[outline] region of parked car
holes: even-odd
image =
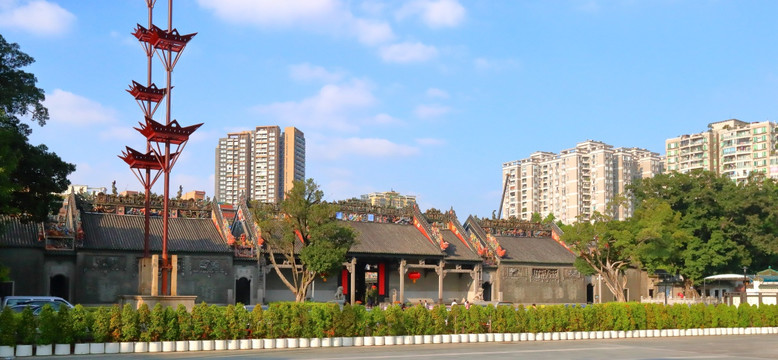
[[[27,307],[31,307],[35,315],[39,314],[45,304],[49,304],[54,311],[58,311],[63,306],[71,309],[74,307],[72,304],[60,297],[46,296],[6,296],[3,300],[2,304],[4,308],[7,306],[17,312],[22,312]]]

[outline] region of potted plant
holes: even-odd
[[[244,350],[252,349],[251,342],[248,328],[250,321],[250,314],[247,310],[243,304],[238,303],[235,308],[235,314],[236,324],[234,329],[236,338],[239,339],[239,349]]]
[[[152,310],[150,314],[148,329],[145,332],[146,336],[145,337],[149,343],[149,352],[158,352],[162,351],[162,346],[161,339],[162,335],[165,331],[166,322],[165,315],[165,309],[161,303],[157,303]]]
[[[385,321],[388,328],[388,333],[385,337],[385,345],[395,345],[402,342],[402,336],[406,334],[404,313],[403,309],[398,305],[393,305],[388,307],[385,313]]]
[[[200,340],[201,344],[201,349],[204,351],[209,351],[214,350],[214,343],[212,337],[212,316],[211,318],[208,305],[202,302],[194,306],[191,313],[192,335],[193,339]]]
[[[186,307],[182,304],[178,304],[175,313],[176,322],[178,326],[178,333],[175,339],[176,343],[176,351],[181,352],[188,351],[188,342],[191,332],[191,318]]]
[[[120,347],[120,353],[129,353],[134,352],[134,342],[138,340],[140,332],[139,329],[139,318],[138,313],[134,307],[128,303],[122,307],[121,318]]]
[[[53,309],[49,304],[45,304],[41,310],[38,317],[39,323],[38,329],[39,333],[36,343],[36,356],[47,356],[53,354],[53,344],[57,339],[58,335],[59,325],[57,321],[56,314]]]
[[[17,339],[16,352],[16,357],[32,356],[33,352],[33,345],[35,344],[36,340],[38,324],[38,320],[33,313],[32,308],[27,307],[22,311],[21,315],[16,324],[16,335]]]
[[[162,334],[162,348],[163,352],[172,352],[176,350],[176,345],[175,341],[179,338],[179,330],[177,314],[173,308],[169,306],[165,308],[165,330]]]
[[[93,320],[91,329],[92,341],[89,345],[89,350],[90,354],[101,354],[105,353],[105,343],[109,340],[110,316],[109,308],[103,307],[99,307],[92,317]]]
[[[110,354],[119,353],[119,342],[121,338],[121,329],[122,321],[121,317],[122,313],[122,309],[116,304],[110,308],[108,331],[108,337],[107,342],[105,345],[105,353]]]
[[[228,328],[228,321],[225,316],[224,312],[222,308],[214,305],[209,306],[209,313],[213,320],[212,334],[214,341],[214,350],[226,350],[227,348]]]
[[[80,304],[77,304],[71,312],[71,319],[72,323],[71,326],[74,343],[75,342],[73,354],[76,355],[80,355],[89,354],[90,350],[90,345],[86,342],[89,340],[90,334],[89,327],[93,322],[92,317],[88,311]]]
[[[266,329],[263,317],[264,313],[260,305],[255,306],[250,315],[249,327],[251,335],[252,349],[262,349],[262,339],[266,334]]]
[[[138,335],[137,340],[134,344],[134,352],[138,353],[145,352],[149,352],[149,347],[150,337],[149,330],[151,318],[151,313],[149,309],[147,304],[143,303],[137,310],[138,324],[138,330],[137,328]]]
[[[17,328],[15,315],[9,306],[5,306],[0,314],[0,358],[12,358],[14,355],[14,346],[16,343],[16,334]]]
[[[71,345],[74,343],[73,338],[73,326],[71,313],[69,307],[63,306],[54,314],[57,327],[58,336],[53,339],[55,343],[54,346],[54,355],[70,355],[71,351]]]

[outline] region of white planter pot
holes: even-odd
[[[560,333],[558,332],[555,332],[551,333],[551,340],[554,341],[559,341],[560,339]]]
[[[227,350],[227,341],[225,340],[213,340],[214,344],[214,350],[216,351],[220,351]]]
[[[574,340],[575,338],[575,332],[566,332],[562,334],[565,335],[561,338],[564,340]]]
[[[5,346],[0,346],[0,358],[10,358],[14,357],[14,350],[15,350],[13,346],[7,346],[3,345]]]
[[[176,352],[184,352],[188,351],[188,341],[176,341],[175,344]]]
[[[735,334],[735,329],[733,328],[726,328],[726,335],[731,335]]]
[[[433,342],[432,335],[424,335],[423,338],[423,343],[426,344],[432,344]]]
[[[673,329],[673,336],[678,337],[679,337],[681,332],[680,329]]]
[[[134,352],[137,353],[143,353],[148,352],[149,348],[149,343],[147,342],[135,342],[134,345]]]
[[[355,338],[353,337],[344,337],[342,341],[342,346],[345,347],[350,347],[354,346],[355,340]]]
[[[452,342],[452,335],[448,334],[439,335],[441,336],[441,343],[447,344]]]
[[[610,334],[610,338],[618,338],[618,331],[611,330],[610,332],[609,330]]]
[[[148,347],[149,352],[161,352],[162,350],[162,342],[156,341],[158,342],[150,342],[149,345],[149,349]]]
[[[90,343],[89,346],[89,353],[92,354],[104,354],[105,352],[106,343]]]
[[[587,331],[582,331],[581,334],[581,338],[582,340],[586,340],[590,339],[590,335],[591,333]]]
[[[310,347],[313,348],[317,348],[321,347],[322,339],[320,338],[311,338],[310,341]]]
[[[647,332],[648,334],[647,330],[638,330],[638,337],[643,338],[647,337]]]
[[[213,340],[202,340],[202,351],[214,351],[215,349],[215,341]]]
[[[407,335],[403,337],[403,344],[406,345],[413,345],[417,343],[414,340],[414,336],[410,335]]]
[[[278,338],[280,339],[275,339],[275,348],[282,349],[287,347],[287,339],[283,338]]]
[[[468,334],[468,342],[470,343],[474,343],[478,342],[478,334]]]
[[[663,329],[659,330],[660,332],[659,338],[660,337],[667,337],[667,329]]]
[[[617,331],[616,334],[615,338],[626,338],[626,331]],[[612,334],[613,336],[613,333]]]
[[[287,348],[298,348],[299,346],[299,339],[297,338],[289,338],[288,340],[287,338],[286,344]]]
[[[132,342],[120,342],[120,353],[130,353],[134,352],[134,343]]]
[[[525,332],[527,341],[536,341],[535,336],[536,338],[536,334],[534,333],[526,333]]]
[[[73,354],[76,355],[85,355],[90,353],[90,347],[88,343],[77,343],[76,345],[75,343]]]
[[[227,350],[238,350],[239,348],[239,341],[234,339],[227,339],[226,342]]]
[[[364,346],[364,337],[358,336],[359,337],[354,337],[354,346]]]
[[[248,350],[252,349],[252,347],[251,340],[247,339],[240,339],[239,341],[238,339],[239,345],[239,349],[242,350]],[[194,351],[191,348],[191,341],[190,344],[190,351]]]
[[[442,342],[442,335],[432,335],[432,343],[435,344],[441,344]]]
[[[469,334],[458,334],[459,338],[459,342],[462,343],[469,343],[469,338],[470,338]]]
[[[373,338],[375,347],[376,346],[384,346],[385,344],[385,337],[383,336],[374,336]]]
[[[528,333],[519,333],[519,341],[528,341]]]
[[[54,355],[70,355],[71,351],[70,352],[71,349],[70,344],[54,344]]]
[[[33,355],[33,346],[31,345],[17,345],[15,348],[15,353],[16,357],[28,357]]]
[[[396,344],[396,337],[394,336],[384,336],[384,344],[387,346],[391,346]]]
[[[551,333],[546,332],[542,334],[542,339],[545,341],[551,341]]]
[[[596,331],[595,333],[595,337],[593,338],[599,339],[603,339],[604,337],[605,336],[603,331]]]
[[[189,340],[188,343],[188,350],[191,351],[202,351],[202,341],[198,340]]]
[[[451,339],[451,343],[459,343],[461,342],[461,338],[460,334],[452,334],[450,335]]]
[[[504,342],[504,334],[502,333],[497,333],[495,334],[494,335],[494,341],[497,342]]]
[[[516,342],[520,341],[520,333],[511,333],[510,341],[514,342]],[[506,341],[509,341],[508,339],[506,336]]]
[[[417,335],[413,336],[413,342],[409,343],[411,344],[415,344],[419,345],[424,343],[424,340],[422,335]]]
[[[309,338],[300,338],[298,341],[298,346],[301,348],[308,348],[310,347],[311,339]]]
[[[163,340],[162,345],[163,352],[171,352],[175,351],[175,342],[171,341],[164,341]],[[106,354],[107,352],[107,347],[106,349]]]
[[[48,356],[52,355],[53,351],[53,347],[50,343],[45,345],[38,345],[36,346],[36,350],[35,352],[36,356]]]
[[[119,353],[120,347],[119,348],[119,343],[115,342],[110,342],[112,343],[105,343],[104,352],[106,354],[114,354]]]
[[[321,341],[321,347],[331,347],[332,345],[332,338],[322,338]]]
[[[271,349],[275,348],[275,339],[262,339],[263,341],[263,348],[266,349]]]
[[[374,346],[375,344],[375,337],[371,336],[365,336],[367,337],[363,337],[363,345],[366,346]]]
[[[342,347],[342,337],[334,337],[336,338],[332,338],[331,343],[333,348],[334,347]]]
[[[631,338],[638,337],[637,334],[638,333],[634,330],[630,330],[632,331],[626,331],[625,334],[625,338]]]
[[[583,338],[583,332],[577,331],[575,332],[574,333],[574,340],[582,340]],[[568,339],[570,339],[569,336]]]

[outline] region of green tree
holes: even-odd
[[[349,227],[342,225],[335,220],[336,205],[323,202],[324,194],[311,178],[305,181],[295,181],[293,187],[287,194],[280,207],[280,212],[274,212],[270,206],[254,204],[253,211],[256,219],[259,219],[262,237],[266,242],[270,260],[277,274],[282,281],[293,293],[297,302],[305,301],[308,289],[317,276],[324,276],[339,269],[345,259],[346,252],[354,242],[355,232]],[[281,270],[288,266],[291,273],[286,273]],[[278,255],[287,265],[280,265]]]
[[[0,313],[0,346],[14,346],[16,343],[16,325],[17,321],[16,319],[15,312],[9,306],[5,306]]]
[[[48,111],[42,103],[45,98],[43,90],[35,86],[37,81],[34,75],[20,69],[33,63],[34,59],[20,50],[18,44],[7,42],[0,34],[0,215],[21,215],[23,220],[44,221],[52,210],[58,193],[64,192],[69,184],[66,176],[75,170],[75,166],[63,161],[54,153],[49,152],[45,145],[34,146],[28,143],[28,137],[31,133],[31,128],[20,119],[28,116],[42,127],[49,118]]]

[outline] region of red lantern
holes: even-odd
[[[416,271],[412,271],[408,273],[408,278],[410,279],[415,283],[418,278],[419,280],[421,276],[420,272]]]

